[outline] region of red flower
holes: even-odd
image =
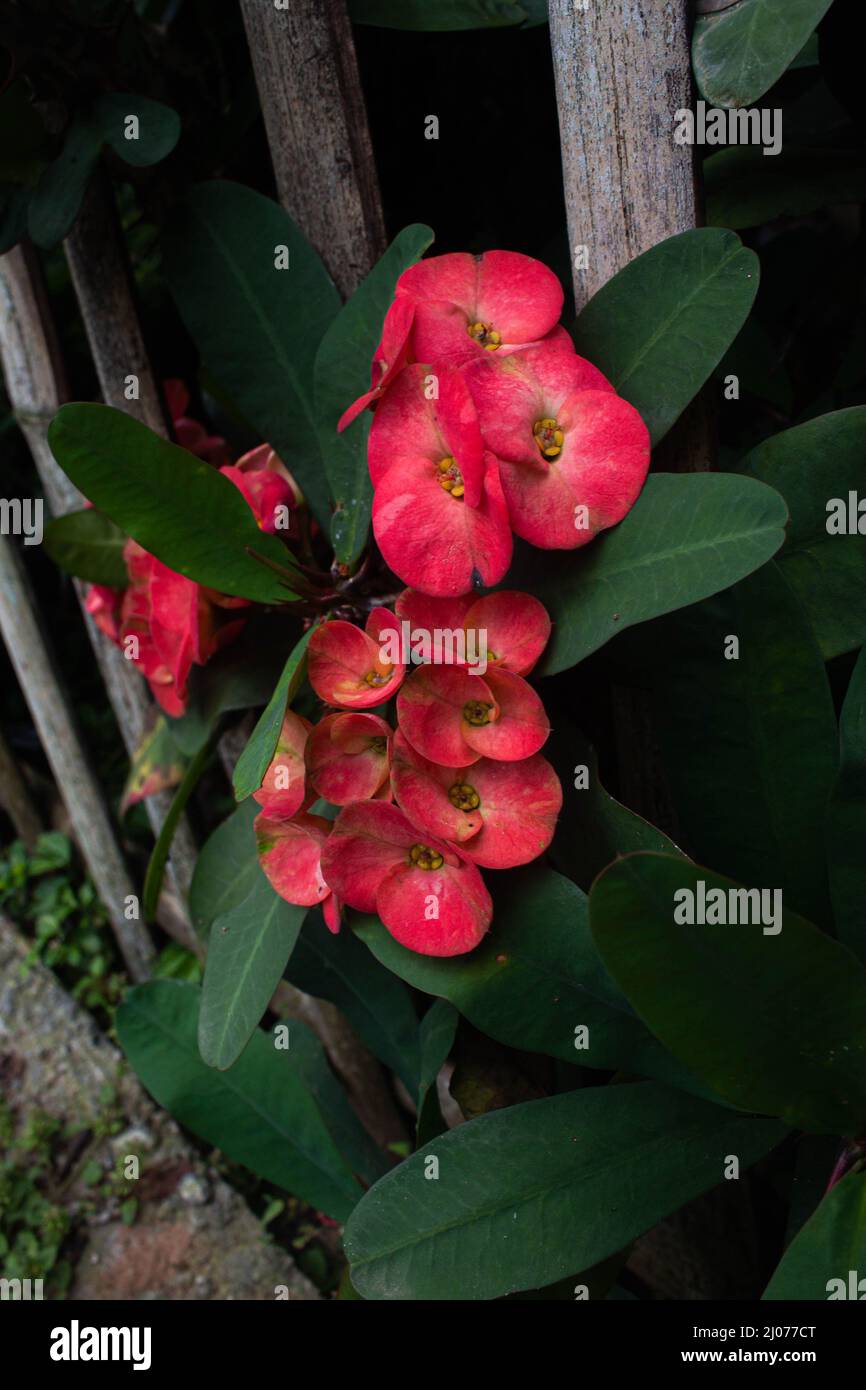
[[[312,725],[308,720],[287,709],[280,732],[274,756],[267,770],[260,789],[254,793],[254,798],[270,817],[290,818],[301,809],[306,798],[305,748]]]
[[[111,640],[117,642],[119,639],[121,606],[124,591],[102,585],[92,584],[88,588],[85,606],[86,611],[91,615],[98,629]]]
[[[224,438],[217,436],[210,436],[201,423],[186,415],[189,404],[189,391],[181,379],[169,379],[162,383],[176,441],[183,448],[218,467],[228,462],[228,447]]]
[[[377,716],[361,712],[330,714],[312,730],[306,746],[306,764],[311,784],[320,797],[338,806],[380,795],[390,798],[389,776],[391,729],[385,721]]]
[[[452,664],[459,663],[474,667],[483,662],[525,677],[533,669],[549,640],[551,622],[546,610],[539,600],[526,593],[502,590],[475,600],[470,594],[454,599],[438,599],[407,588],[397,599],[395,607],[397,617],[410,625],[410,639],[424,660]],[[416,634],[424,634],[432,640],[433,656],[423,656],[425,638]],[[465,661],[456,653],[460,642],[454,640],[461,632],[465,634],[462,645]],[[447,636],[436,640],[436,632]],[[453,635],[449,645],[446,638],[449,633]]]
[[[339,904],[322,875],[322,851],[331,832],[331,823],[323,817],[302,812],[290,819],[272,816],[264,811],[255,818],[254,828],[260,865],[276,893],[291,904],[309,907],[322,903],[326,923],[332,932],[339,931]]]
[[[372,379],[371,390],[365,393],[349,406],[338,422],[338,431],[342,432],[361,412],[365,407],[380,398],[409,360],[410,335],[414,317],[414,303],[407,298],[397,298],[391,304],[384,320],[382,337],[373,357],[371,373]]]
[[[307,654],[307,670],[309,681],[317,695],[328,704],[349,708],[364,709],[382,704],[395,692],[403,680],[405,669],[403,665],[382,659],[381,649],[387,633],[395,627],[394,615],[384,608],[376,608],[370,615],[364,631],[350,622],[337,620],[325,623],[315,630],[309,642]]]
[[[389,470],[375,490],[372,515],[374,534],[386,563],[403,582],[434,596],[453,596],[467,593],[475,586],[491,586],[501,581],[511,561],[512,541],[507,512],[495,457],[486,453],[481,496],[477,506],[466,504],[458,467],[446,456],[436,464],[423,455],[407,456]]]
[[[463,666],[420,666],[407,679],[396,700],[400,728],[417,752],[429,760],[448,767],[465,767],[475,763],[482,757],[505,761],[524,759],[541,750],[550,730],[541,700],[524,679],[505,670],[490,667],[484,676],[470,674]]]
[[[122,598],[119,632],[119,643],[149,682],[155,698],[166,713],[174,717],[183,714],[186,705],[188,677],[193,664],[203,664],[222,646],[236,636],[242,624],[235,622],[217,628],[214,609],[199,584],[173,571],[129,539],[123,550],[131,583]]]
[[[414,361],[461,366],[484,355],[500,355],[544,337],[557,324],[563,305],[563,292],[556,275],[540,262],[522,254],[508,251],[491,251],[478,256],[467,253],[452,253],[423,260],[405,271],[397,283],[396,296],[408,298],[414,305],[411,354]]]
[[[477,413],[463,374],[446,367],[433,374],[423,365],[413,365],[403,370],[375,412],[368,442],[368,464],[372,482],[376,487],[392,466],[399,466],[404,458],[424,456],[436,469],[445,458],[455,466],[443,471],[450,486],[444,489],[454,494],[455,488],[463,488],[458,494],[471,506],[477,506],[481,497],[484,469],[484,447]],[[432,399],[427,392],[435,390],[437,394]]]
[[[454,846],[421,833],[398,808],[388,803],[372,801],[352,804],[341,810],[323,850],[322,867],[326,880],[343,901],[363,912],[376,912],[389,932],[403,945],[422,954],[438,956],[458,955],[475,948],[489,927],[493,906],[478,869]]]
[[[496,454],[512,527],[517,534],[540,548],[569,549],[584,545],[600,531],[618,523],[635,503],[646,477],[650,458],[649,434],[638,412],[615,393],[596,368],[560,344],[542,343],[498,362],[483,361],[474,365],[467,376],[487,446]]]
[[[231,480],[241,492],[254,514],[260,528],[271,534],[286,527],[277,526],[281,516],[277,508],[295,509],[302,501],[302,495],[295,480],[269,445],[263,444],[244,455],[235,464],[222,466],[219,471]]]
[[[459,844],[464,854],[482,867],[505,869],[528,863],[544,852],[551,841],[562,802],[562,787],[553,768],[541,754],[510,763],[483,758],[467,767],[444,767],[419,756],[398,729],[395,738],[391,777],[394,795],[402,810],[418,827],[438,837]]]

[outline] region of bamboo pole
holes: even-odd
[[[286,8],[276,8],[272,0],[240,0],[274,167],[279,199],[319,253],[342,296],[347,299],[385,249],[385,232],[374,160],[351,25],[344,0],[292,0]]]
[[[577,311],[620,269],[664,239],[697,226],[701,218],[698,172],[693,149],[673,142],[674,112],[692,106],[689,11],[687,0],[670,0],[662,13],[642,0],[613,0],[583,8],[569,0],[549,0],[550,33],[558,106],[565,195]],[[679,831],[652,725],[648,702],[643,692],[620,688],[614,694],[621,789],[627,803],[677,838]],[[706,398],[696,400],[656,454],[655,463],[677,471],[699,471],[713,466],[714,437]]]
[[[662,240],[697,226],[701,219],[698,171],[692,148],[673,143],[674,112],[692,106],[689,0],[669,0],[661,7],[639,0],[593,0],[585,7],[574,0],[549,0],[550,35],[557,94],[566,205],[577,310],[620,269]],[[670,1297],[729,1297],[731,1287],[748,1287],[756,1274],[747,1185],[723,1183],[723,1188],[693,1203],[644,1238],[630,1264]],[[614,701],[620,773],[624,799],[652,821],[676,834],[676,823],[647,701],[642,691],[615,690]],[[700,400],[683,417],[663,447],[665,466],[692,472],[712,466],[714,439],[707,406]],[[724,1259],[719,1256],[718,1233],[721,1226],[730,1238]],[[574,254],[585,246],[587,258]]]
[[[40,626],[21,559],[10,539],[0,536],[0,628],[23,694],[31,711],[45,753],[73,823],[78,844],[106,911],[132,980],[139,981],[147,977],[154,949],[141,920],[126,913],[137,913],[138,899],[121,855],[97,783],[89,767],[67,697],[60,684]]]
[[[32,454],[52,515],[59,516],[84,506],[84,498],[55,462],[47,441],[47,428],[60,405],[70,398],[66,375],[35,252],[23,243],[0,258],[0,289],[3,311],[0,321],[0,351],[11,405]],[[87,585],[74,581],[88,636],[127,752],[132,757],[144,735],[154,707],[144,684],[117,648],[105,639],[84,607]],[[185,820],[173,845],[165,889],[160,900],[158,919],[161,925],[189,926],[185,902],[196,851]],[[147,799],[145,807],[154,831],[157,835],[171,800],[166,793]]]

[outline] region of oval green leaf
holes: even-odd
[[[649,1028],[692,1072],[732,1105],[777,1116],[792,1126],[822,1133],[861,1134],[866,1124],[866,971],[848,950],[790,911],[775,916],[774,888],[767,889],[762,922],[718,924],[701,921],[717,901],[750,916],[761,890],[752,889],[752,902],[743,899],[748,889],[711,871],[668,856],[639,853],[616,862],[597,879],[590,897],[590,927],[607,969]],[[702,896],[715,891],[721,895],[701,911]],[[674,920],[687,915],[689,902],[694,905],[694,924]]]
[[[375,1185],[360,1202],[346,1228],[345,1243],[353,1283],[366,1300],[489,1300],[517,1290],[541,1287],[614,1254],[675,1209],[722,1181],[727,1156],[734,1152],[746,1168],[784,1138],[785,1130],[779,1123],[733,1117],[731,1112],[649,1082],[581,1090],[506,1108],[468,1122],[431,1142]],[[438,1159],[438,1182],[425,1178],[431,1156]]]
[[[111,519],[93,508],[69,513],[50,522],[45,530],[44,541],[45,551],[54,562],[66,572],[91,583],[122,589],[129,583],[123,552],[126,536]]]
[[[770,89],[797,56],[830,6],[833,0],[736,0],[717,15],[698,17],[693,34],[692,55],[695,77],[703,95],[711,104],[726,107],[748,107]]]
[[[743,471],[779,490],[791,511],[787,542],[779,557],[780,567],[810,618],[825,661],[866,644],[866,605],[862,602],[866,583],[866,516],[858,512],[856,491],[863,488],[863,458],[866,441],[866,405],[826,414],[775,435],[754,449],[741,464]]]
[[[702,1089],[651,1036],[605,972],[589,931],[586,896],[569,880],[539,866],[508,875],[507,887],[496,900],[493,927],[482,943],[468,956],[441,958],[420,955],[398,944],[375,917],[356,918],[358,935],[382,963],[417,989],[449,1000],[474,1026],[500,1042],[522,1050],[541,1052],[571,1063],[606,1069],[623,1069],[691,1089]]]
[[[348,1217],[361,1191],[337,1146],[305,1074],[305,1049],[292,1051],[291,1037],[309,1033],[296,1019],[289,1026],[289,1048],[277,1049],[273,1037],[257,1030],[241,1058],[229,1073],[207,1067],[198,1053],[197,1034],[200,990],[195,986],[177,981],[156,981],[131,988],[117,1014],[116,1025],[121,1046],[136,1075],[155,1100],[194,1133],[252,1171],[342,1222]]]
[[[850,681],[840,717],[840,769],[827,810],[827,847],[831,894],[837,935],[866,964],[866,794],[866,648],[860,654]]]
[[[787,510],[780,494],[764,486],[742,487],[743,479],[731,474],[658,474],[650,474],[636,505],[619,525],[577,552],[546,554],[540,565],[537,551],[525,551],[508,576],[509,587],[519,587],[521,580],[546,604],[554,622],[552,640],[537,670],[538,675],[554,674],[578,663],[622,631],[634,625],[697,602],[731,585],[768,561],[784,542]]]
[[[258,555],[287,569],[292,563],[290,552],[274,537],[263,532],[239,490],[217,470],[180,447],[162,439],[141,422],[112,407],[88,403],[63,405],[52,422],[47,437],[57,462],[86,497],[146,550],[178,573],[219,592],[267,603],[282,602],[294,596],[272,571],[253,557]]]
[[[198,1031],[199,1050],[203,1061],[209,1066],[225,1071],[237,1061],[264,1015],[294,947],[307,909],[287,903],[274,892],[261,870],[250,892],[242,901],[212,922],[202,992]]]
[[[861,1301],[866,1297],[866,1173],[861,1169],[849,1174],[830,1190],[789,1247],[763,1295],[764,1300],[815,1301],[849,1299]]]
[[[182,317],[211,375],[296,477],[320,523],[327,530],[330,519],[330,503],[313,408],[313,366],[318,345],[340,307],[340,297],[319,258],[287,213],[271,200],[239,184],[218,181],[197,186],[183,200],[163,238],[166,276]]]
[[[163,160],[176,147],[181,131],[180,117],[172,108],[160,102],[138,95],[114,92],[103,96],[96,102],[95,113],[105,139],[118,156],[128,164],[139,167],[151,166]]]
[[[665,240],[636,258],[599,290],[578,317],[574,334],[577,350],[600,368],[622,396],[638,409],[649,428],[653,446],[662,439],[706,381],[739,332],[753,304],[759,281],[759,262],[754,252],[744,247],[734,232],[706,227],[685,232]]]

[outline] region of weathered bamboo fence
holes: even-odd
[[[570,249],[585,247],[589,257],[573,260],[577,310],[628,262],[666,238],[698,226],[702,215],[694,149],[673,143],[674,112],[693,103],[690,55],[690,8],[688,0],[608,0],[583,7],[572,0],[549,0],[550,37],[555,72]],[[729,1191],[711,1193],[654,1231],[641,1246],[636,1265],[663,1297],[731,1297],[737,1288],[748,1287],[754,1261],[746,1184],[727,1184]],[[641,691],[616,690],[614,703],[621,784],[626,801],[655,823],[673,829],[675,822],[646,700]],[[661,449],[664,465],[676,471],[697,471],[712,466],[713,434],[708,411],[700,400],[683,417]],[[722,1231],[726,1237],[726,1258],[714,1261],[703,1252],[722,1246]]]

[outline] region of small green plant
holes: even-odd
[[[75,860],[69,839],[58,831],[42,834],[31,853],[17,840],[0,852],[0,908],[20,926],[29,927],[33,935],[31,948],[22,966],[25,970],[36,960],[57,973],[72,995],[104,1021],[110,1021],[125,984],[113,938],[107,928],[107,915],[92,885]]]
[[[71,1225],[69,1214],[63,1206],[53,1201],[50,1194],[54,1147],[62,1124],[45,1112],[35,1111],[28,1116],[20,1135],[15,1139],[12,1113],[0,1100],[0,1271],[6,1279],[44,1280],[44,1297],[63,1297],[69,1284],[72,1266],[62,1253]]]

